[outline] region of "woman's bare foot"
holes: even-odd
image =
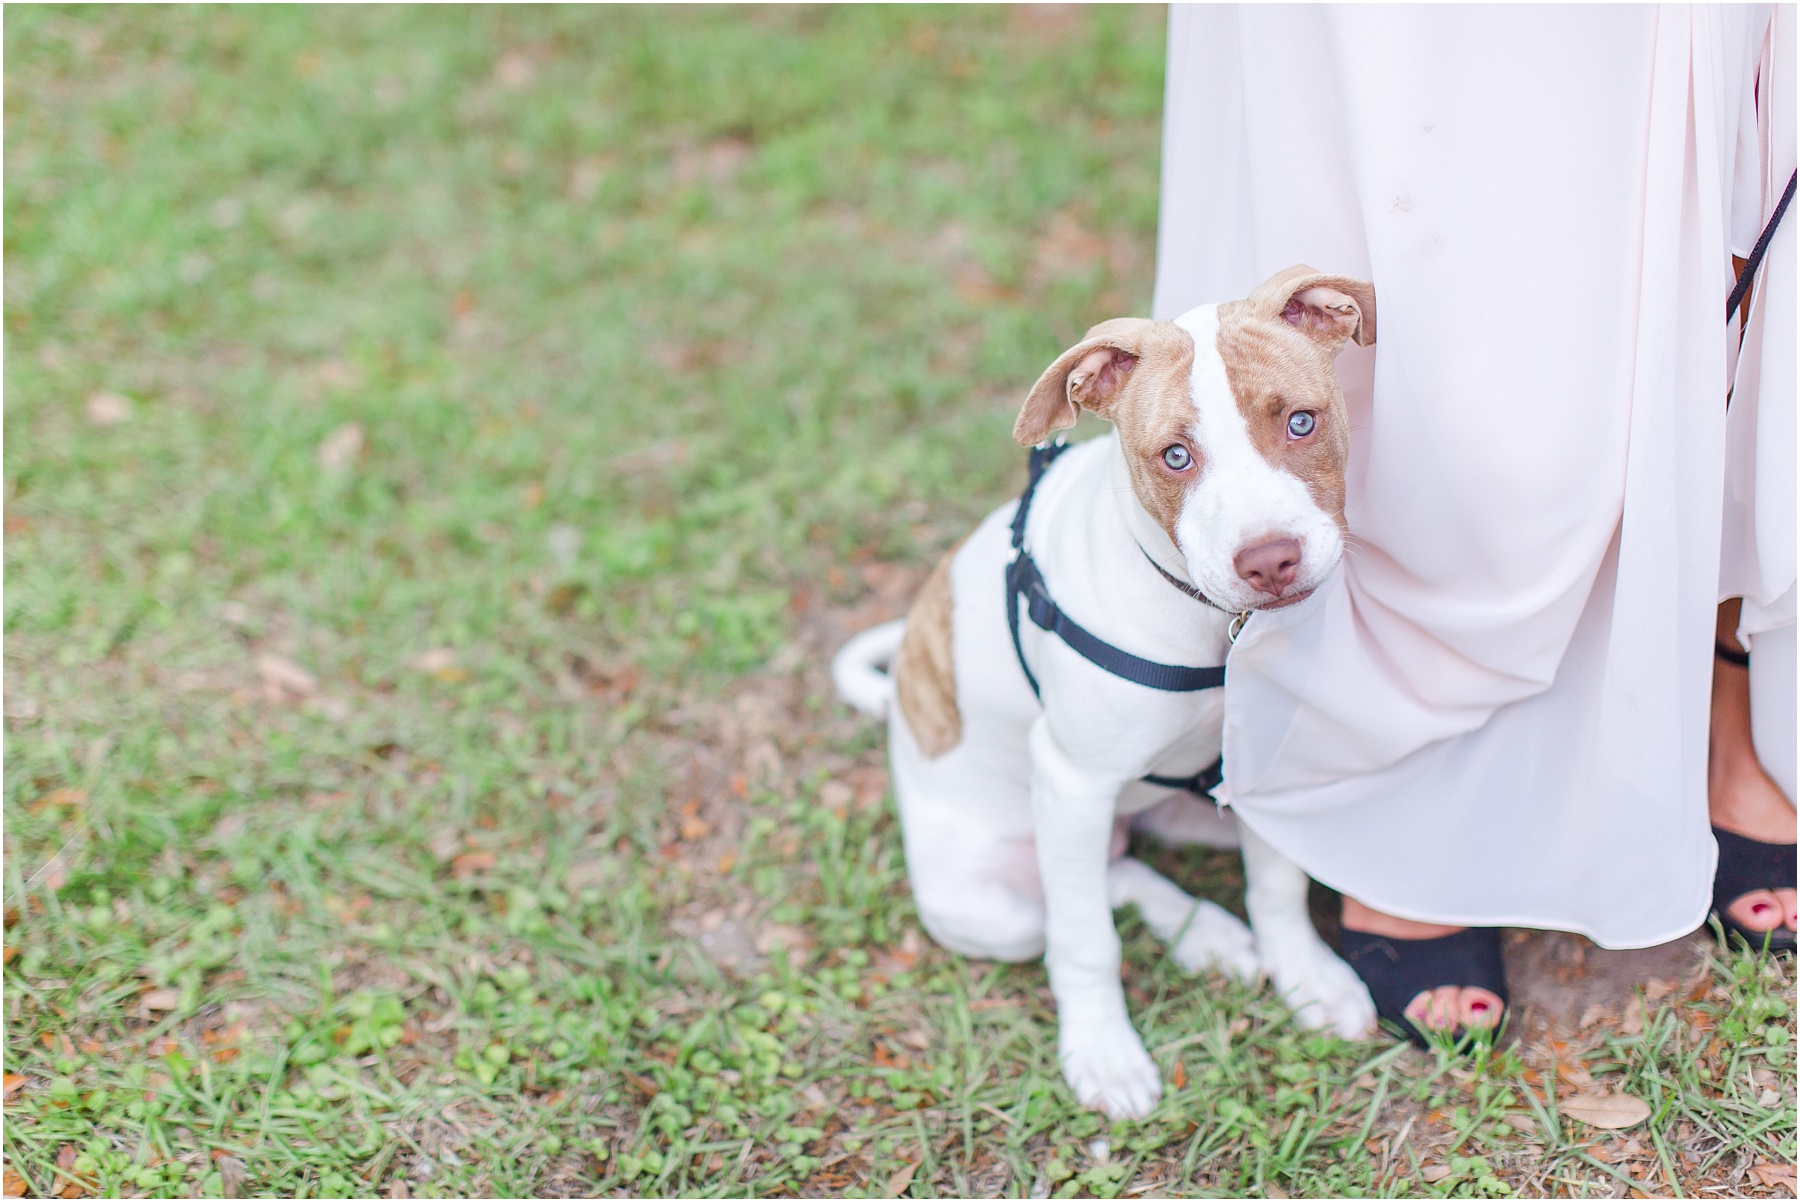
[[[1423,1029],[1442,1030],[1490,1028],[1498,1024],[1504,1012],[1504,1004],[1498,996],[1484,988],[1447,985],[1415,995],[1405,1010],[1406,1016]],[[1346,929],[1398,939],[1422,940],[1448,936],[1465,928],[1455,926],[1415,922],[1383,913],[1344,896],[1341,922]]]
[[[1762,842],[1783,844],[1794,842],[1796,835],[1796,809],[1757,761],[1752,739],[1748,669],[1715,656],[1712,682],[1708,781],[1710,821],[1715,827]],[[1750,891],[1734,900],[1727,909],[1730,918],[1745,929],[1757,932],[1796,927],[1796,894],[1794,889],[1762,890]],[[1734,599],[1719,605],[1716,633],[1719,643],[1733,650],[1742,650],[1735,636],[1740,603]]]

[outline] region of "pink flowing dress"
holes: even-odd
[[[1238,816],[1320,880],[1381,909],[1417,920],[1570,929],[1612,947],[1653,945],[1694,929],[1708,909],[1715,852],[1706,813],[1707,720],[1715,606],[1722,595],[1747,595],[1745,626],[1764,693],[1786,698],[1785,730],[1758,717],[1759,752],[1793,796],[1795,531],[1794,215],[1771,249],[1742,356],[1723,316],[1733,254],[1747,254],[1794,167],[1793,9],[1764,6],[1175,6],[1171,12],[1155,316],[1237,296],[1294,262],[1374,281],[1380,341],[1339,357],[1354,432],[1346,514],[1354,542],[1339,573],[1302,606],[1252,618],[1231,657],[1226,702],[1226,797]]]

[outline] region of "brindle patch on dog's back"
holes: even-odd
[[[959,745],[963,733],[956,692],[953,633],[953,594],[949,568],[960,543],[942,558],[926,582],[908,614],[904,637],[892,667],[898,703],[917,744],[927,758],[936,758]]]

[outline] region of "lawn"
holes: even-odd
[[[1147,311],[1155,227],[1164,17],[1158,8],[12,8],[6,12],[5,1193],[171,1196],[1376,1194],[1447,1196],[1791,1193],[1795,1155],[1793,966],[1720,951],[1689,978],[1563,1033],[1461,1057],[1304,1034],[1267,991],[1184,977],[1126,914],[1128,996],[1168,1088],[1153,1117],[1117,1127],[1076,1107],[1058,1076],[1043,968],[962,962],[922,939],[909,902],[878,732],[832,700],[824,660],[846,632],[899,612],[935,557],[1023,480],[1012,410],[1041,367],[1096,319]],[[1194,891],[1237,905],[1236,856],[1146,848]],[[1615,1132],[1569,1113],[1607,1090],[1644,1101],[1650,1117]]]

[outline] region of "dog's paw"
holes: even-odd
[[[1082,1105],[1103,1111],[1113,1119],[1143,1117],[1154,1108],[1162,1093],[1159,1073],[1136,1033],[1126,1020],[1077,1024],[1064,1023],[1059,1036],[1060,1058],[1065,1078]]]
[[[1229,912],[1211,902],[1200,901],[1170,951],[1178,965],[1187,972],[1198,974],[1210,968],[1216,968],[1241,980],[1254,980],[1260,969],[1254,938],[1248,926]]]
[[[1297,1022],[1307,1029],[1330,1030],[1346,1038],[1362,1038],[1374,1032],[1378,1014],[1366,986],[1353,970],[1308,929],[1305,936],[1286,941],[1290,945],[1273,949],[1263,947],[1262,966],[1285,1003],[1295,1012]]]

